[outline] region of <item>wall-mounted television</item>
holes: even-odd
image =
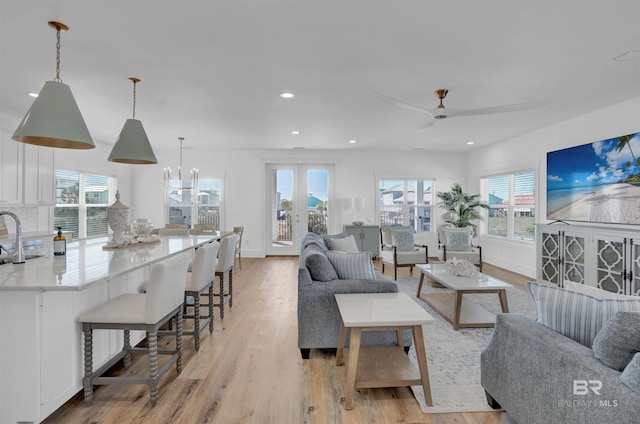
[[[624,224],[640,224],[640,133],[633,133],[547,153],[547,219],[553,220]]]

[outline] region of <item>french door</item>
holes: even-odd
[[[302,239],[307,232],[314,232],[320,234],[327,234],[333,219],[333,180],[334,164],[279,164],[267,163],[266,168],[266,221],[265,226],[267,233],[265,238],[266,242],[265,251],[267,255],[298,255],[300,251],[300,244]]]

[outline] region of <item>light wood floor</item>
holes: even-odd
[[[387,423],[470,424],[513,423],[505,413],[479,413],[423,414],[409,388],[385,389],[364,389],[356,393],[354,410],[345,411],[343,389],[347,367],[336,367],[334,354],[312,349],[310,360],[302,361],[297,346],[297,257],[272,257],[264,259],[243,258],[243,270],[236,270],[234,277],[234,307],[225,311],[225,321],[220,321],[216,313],[214,334],[203,333],[199,352],[195,352],[192,337],[185,337],[185,368],[178,377],[174,369],[166,374],[161,382],[157,407],[150,407],[148,386],[100,386],[96,388],[92,407],[85,407],[81,392],[48,418],[44,423],[261,423],[285,424],[294,423],[352,423],[356,424]],[[528,278],[488,265],[484,271],[522,288]],[[133,371],[144,372],[147,362],[146,356],[134,360]],[[409,275],[408,267],[399,270],[400,276]],[[162,343],[169,344],[174,340],[163,336]],[[392,279],[392,270],[387,269],[386,274]]]

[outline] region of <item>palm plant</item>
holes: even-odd
[[[629,150],[633,159],[633,164],[637,166],[638,162],[631,147],[630,141],[631,141],[633,133],[632,134],[626,135],[618,137],[617,141],[616,148],[615,147],[616,152],[621,152],[625,147],[626,146]]]
[[[479,208],[483,208],[488,209],[490,205],[480,200],[480,194],[470,195],[466,194],[459,183],[455,183],[448,192],[438,192],[437,197],[441,200],[440,207],[446,211],[443,216],[443,220],[448,223],[461,228],[469,226],[473,228],[475,235],[477,227],[472,221],[481,220],[483,219],[479,212]]]

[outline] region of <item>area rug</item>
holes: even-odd
[[[415,298],[419,278],[399,278],[397,282],[399,291],[406,293],[431,315],[436,321],[431,325],[424,325],[423,327],[433,405],[430,407],[426,405],[422,386],[412,386],[411,388],[423,412],[428,413],[471,412],[492,411],[487,403],[484,391],[480,383],[480,355],[489,342],[494,328],[466,328],[454,331],[452,325],[436,312],[421,299]],[[535,309],[528,293],[516,288],[508,288],[507,293],[509,312],[520,313],[531,318],[535,318]],[[463,302],[475,302],[493,313],[501,313],[500,304],[497,294],[464,295]],[[435,288],[425,282],[421,293],[451,291],[445,288]],[[409,353],[411,360],[417,365],[414,347],[412,346]]]

